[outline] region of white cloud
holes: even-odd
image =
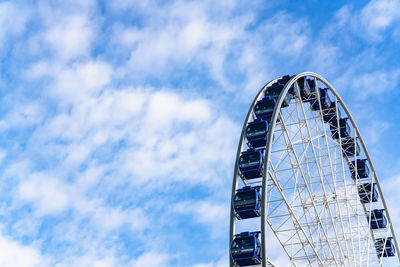
[[[387,133],[391,126],[391,124],[382,120],[373,120],[370,118],[368,118],[369,123],[368,124],[368,128],[374,130],[369,130],[365,129],[365,131],[363,131],[364,140],[370,145],[374,145],[378,144],[379,146],[379,141],[382,140],[382,136],[386,133]]]
[[[0,3],[0,48],[7,43],[7,37],[14,37],[23,33],[26,27],[30,15],[28,10],[23,6],[7,1]]]
[[[394,0],[371,0],[361,10],[356,10],[351,4],[345,5],[336,12],[335,17],[336,21],[334,27],[328,26],[329,32],[334,36],[338,35],[335,33],[340,30],[341,32],[341,45],[348,45],[353,40],[354,43],[354,37],[358,36],[369,42],[381,42],[383,39],[383,33],[400,21],[400,5],[398,1]],[[347,35],[350,31],[351,35]]]
[[[277,53],[281,53],[287,55],[298,55],[304,48],[307,44],[309,35],[307,22],[302,20],[295,21],[292,17],[284,13],[278,13],[268,20],[265,25],[263,31],[268,37],[268,48],[271,49],[271,48]]]
[[[61,2],[57,3],[49,1],[42,1],[31,6],[27,5],[33,13],[34,17],[35,26],[41,29],[34,34],[30,34],[28,38],[25,42],[25,48],[28,55],[43,58],[51,59],[54,61],[48,64],[51,70],[59,63],[68,63],[72,61],[80,61],[84,58],[89,58],[91,52],[92,46],[98,32],[99,23],[96,19],[94,11],[97,5],[94,1],[90,0],[86,1],[74,1],[66,3]]]
[[[105,267],[124,266],[120,264],[116,260],[115,256],[111,255],[98,255],[91,253],[88,254],[80,257],[76,257],[68,258],[62,263],[58,263],[53,266],[58,267],[79,266],[98,267]]]
[[[7,267],[31,267],[48,266],[47,261],[40,253],[40,251],[33,247],[23,245],[19,243],[4,236],[0,236],[0,249],[3,253],[0,253],[0,265]]]
[[[136,81],[143,82],[146,78],[164,80],[169,76],[177,77],[188,69],[205,69],[210,76],[214,80],[226,90],[230,91],[238,89],[253,93],[261,87],[268,73],[273,67],[277,55],[286,57],[298,55],[308,45],[309,33],[307,22],[283,12],[277,13],[269,19],[263,21],[253,29],[252,23],[256,22],[253,12],[244,8],[242,12],[235,13],[238,3],[234,1],[227,1],[227,6],[210,1],[198,3],[177,1],[163,5],[162,9],[142,5],[138,8],[148,15],[141,18],[141,26],[127,27],[115,25],[112,41],[113,45],[130,50],[130,56],[129,63],[119,69],[118,73]],[[239,81],[232,78],[236,75],[244,78]],[[132,7],[123,8],[132,8],[132,12],[138,11]]]
[[[163,19],[159,18],[160,25],[156,26],[149,26],[143,29],[132,28],[124,30],[124,34],[120,37],[119,33],[115,32],[115,39],[120,41],[125,46],[133,47],[130,57],[127,75],[135,75],[137,79],[144,75],[156,77],[162,75],[163,78],[171,72],[171,64],[178,68],[180,64],[183,71],[183,65],[201,64],[205,61],[210,64],[213,72],[222,70],[217,67],[221,59],[220,56],[224,59],[229,51],[229,44],[236,39],[241,38],[240,34],[243,30],[246,24],[239,25],[233,27],[225,24],[219,24],[209,21],[204,13],[196,14],[189,17],[187,13],[203,11],[204,7],[192,6],[187,6],[185,10],[186,14],[175,14],[176,18],[170,18],[163,24]],[[218,78],[219,73],[213,73]],[[168,14],[172,11],[166,11]],[[213,51],[218,54],[211,53]]]
[[[203,98],[179,95],[171,91],[158,91],[140,88],[105,89],[105,84],[95,85],[99,93],[88,93],[85,97],[85,101],[70,101],[65,109],[65,100],[60,100],[60,112],[37,125],[27,144],[26,152],[21,157],[28,157],[19,164],[7,166],[6,177],[13,179],[17,184],[18,199],[15,199],[14,209],[28,204],[33,210],[32,214],[38,222],[47,215],[56,216],[67,211],[73,215],[71,220],[59,223],[57,231],[53,231],[52,243],[76,242],[76,248],[64,252],[65,260],[56,262],[62,266],[67,266],[77,261],[75,254],[78,249],[89,253],[90,244],[103,242],[114,232],[123,229],[140,233],[149,227],[151,218],[146,211],[149,207],[141,207],[134,194],[146,181],[155,180],[154,186],[160,188],[177,181],[187,184],[200,184],[209,186],[225,183],[231,176],[222,176],[224,169],[232,164],[238,126],[222,113],[209,101]],[[124,265],[119,258],[100,257],[105,245],[95,246],[92,252],[93,256],[80,259],[89,266],[97,262],[106,266]],[[113,196],[117,188],[120,195],[125,195],[131,203],[129,207],[114,206],[108,203],[108,198]],[[204,223],[209,220],[224,221],[224,207],[218,206],[212,216],[202,217]],[[34,168],[40,163],[40,159],[51,162],[46,168],[47,172],[35,172]],[[149,259],[147,253],[132,264],[138,266]],[[210,203],[199,203],[198,208],[204,212],[210,209]],[[124,146],[109,150],[104,148],[124,141]],[[81,89],[90,91],[92,84],[81,82]],[[86,228],[78,229],[83,222],[90,227],[90,231]],[[31,224],[32,235],[39,225]],[[17,235],[25,235],[24,231],[19,231]],[[149,194],[146,188],[140,193]],[[162,255],[160,262],[168,259]],[[115,247],[108,251],[113,255]],[[217,161],[217,167],[205,167],[214,165]],[[94,237],[92,231],[97,232]]]
[[[107,63],[99,61],[89,61],[67,65],[60,64],[56,62],[52,62],[40,61],[32,66],[32,68],[27,72],[27,76],[31,79],[46,78],[53,82],[52,86],[47,88],[48,89],[44,92],[67,103],[85,100],[89,100],[88,97],[99,94],[100,92],[111,80],[112,70],[111,66]]]
[[[392,57],[396,54],[382,54],[382,52],[390,52],[390,49],[379,51],[378,46],[371,46],[371,43],[379,43],[385,40],[385,46],[396,41],[397,28],[396,26],[400,20],[399,5],[398,1],[386,0],[372,0],[360,8],[356,8],[351,4],[344,5],[335,12],[333,17],[328,19],[328,23],[316,33],[315,38],[308,55],[311,60],[309,68],[314,71],[322,74],[326,77],[337,81],[339,86],[346,88],[350,85],[355,86],[359,96],[363,98],[375,92],[378,94],[396,81],[398,74],[395,66],[389,69],[388,66],[383,66],[386,57]],[[375,79],[383,85],[374,88],[369,85],[363,84],[363,79],[367,84],[366,79]]]
[[[50,178],[45,174],[33,174],[19,184],[18,192],[19,196],[22,200],[32,201],[35,205],[39,213],[43,213],[56,214],[66,210],[70,204],[70,192],[68,192],[68,188],[58,179],[54,177]]]
[[[15,103],[14,108],[9,111],[0,122],[0,130],[5,131],[11,129],[19,128],[19,129],[31,127],[41,122],[44,116],[43,111],[43,107],[38,103],[30,102],[26,103]]]
[[[215,199],[209,199],[211,200],[191,201],[186,201],[175,204],[172,210],[178,214],[186,214],[190,212],[195,222],[208,226],[210,231],[210,235],[215,238],[222,236],[226,236],[228,232],[226,230],[228,226],[229,220],[228,221],[230,209],[229,203],[223,203],[219,202]],[[219,192],[222,193],[222,191]]]
[[[229,259],[228,261],[227,257],[222,257],[221,259],[216,262],[206,263],[202,263],[191,266],[193,267],[224,267],[229,265]]]
[[[127,225],[133,230],[141,230],[147,227],[148,223],[148,218],[141,209],[130,208],[124,210],[119,207],[109,207],[102,198],[89,198],[85,196],[92,187],[88,186],[81,187],[82,183],[80,179],[75,183],[68,183],[63,180],[63,176],[57,177],[42,173],[37,173],[23,179],[18,186],[18,194],[20,199],[24,204],[28,202],[33,204],[35,216],[52,215],[56,215],[69,209],[73,209],[77,217],[83,219],[90,218],[91,223],[105,233],[123,226]],[[99,174],[98,171],[93,174]]]
[[[150,267],[167,266],[170,259],[170,256],[166,254],[162,254],[155,252],[146,252],[133,261],[131,266],[136,267],[141,267],[146,266]]]
[[[129,9],[135,9],[142,12],[146,9],[150,8],[151,7],[155,7],[153,3],[150,1],[131,0],[131,1],[120,0],[116,0],[109,3],[108,3],[111,7],[112,8],[117,11]]]
[[[372,0],[362,9],[360,13],[361,19],[362,24],[370,35],[372,37],[376,39],[382,39],[381,33],[395,22],[400,21],[400,5],[399,1],[395,0]]]
[[[188,120],[187,125],[194,130],[180,132],[176,135],[173,135],[175,121],[171,121],[171,124],[160,129],[156,121],[145,121],[151,125],[143,127],[138,133],[137,138],[138,142],[143,142],[143,146],[136,151],[128,151],[122,155],[122,159],[127,158],[133,159],[126,162],[122,169],[135,177],[135,183],[141,184],[151,179],[155,179],[159,182],[165,182],[177,180],[190,183],[219,182],[216,178],[218,171],[231,164],[234,150],[233,145],[235,140],[234,133],[239,132],[237,127],[228,118],[214,118],[215,122],[199,124]],[[210,168],[204,168],[204,166],[211,166],[217,163],[217,166]],[[178,148],[179,153],[173,153],[178,151],[174,147]],[[224,137],[223,141],[219,137]]]
[[[357,64],[350,67],[337,81],[338,85],[343,88],[348,88],[354,92],[356,98],[362,100],[372,96],[382,96],[386,95],[389,91],[393,90],[397,87],[399,80],[400,74],[400,70],[376,70],[369,72],[362,69],[366,66],[361,63],[368,59],[365,59]]]
[[[47,29],[42,38],[44,42],[49,45],[54,52],[59,55],[60,58],[64,60],[75,58],[79,56],[86,55],[89,51],[93,36],[93,34],[90,23],[86,17],[81,15],[74,15],[70,16],[64,17],[59,21]]]

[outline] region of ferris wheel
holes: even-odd
[[[362,138],[353,118],[335,89],[320,75],[309,71],[292,76],[285,76],[272,80],[259,91],[250,107],[242,129],[236,157],[233,181],[230,220],[230,266],[278,266],[274,261],[276,254],[287,255],[287,265],[293,266],[400,266],[399,248],[390,217],[376,172]]]

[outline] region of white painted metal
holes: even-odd
[[[305,72],[294,76],[288,81],[277,102],[269,127],[264,158],[264,173],[262,178],[247,181],[240,175],[237,161],[245,146],[245,129],[250,120],[254,119],[253,108],[268,86],[277,81],[277,78],[264,86],[257,95],[250,107],[244,123],[237,151],[232,188],[232,200],[240,183],[244,184],[262,185],[261,237],[263,261],[262,266],[277,266],[270,262],[268,251],[269,240],[276,238],[282,249],[282,254],[286,254],[291,266],[393,266],[400,262],[399,249],[391,220],[375,170],[359,131],[350,113],[335,89],[323,77],[311,72]],[[348,117],[354,132],[352,137],[361,144],[360,156],[348,157],[343,156],[341,136],[337,139],[331,138],[329,125],[323,121],[318,85],[327,87],[336,104],[334,110],[339,126],[339,108]],[[357,162],[357,158],[366,158],[371,170],[369,182],[376,183],[379,195],[379,202],[362,204],[359,199],[357,188],[362,181],[357,179],[353,180],[348,167],[352,160]],[[318,111],[311,111],[309,103],[303,103],[297,82],[300,77],[314,78],[319,107]],[[397,257],[378,257],[374,246],[376,238],[393,236]],[[388,221],[388,227],[372,231],[365,216],[371,216],[371,210],[384,207]],[[230,245],[234,236],[237,221],[232,203],[230,221]],[[284,98],[293,85],[296,90],[296,94],[288,107],[281,108]],[[268,227],[274,236],[267,236]],[[230,254],[230,266],[234,266]]]

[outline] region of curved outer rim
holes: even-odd
[[[342,107],[352,124],[360,142],[373,174],[383,206],[386,211],[386,216],[389,223],[393,238],[397,256],[400,262],[400,253],[397,240],[389,213],[377,175],[369,154],[359,130],[353,118],[348,109],[334,87],[323,77],[313,72],[304,72],[292,76],[283,89],[275,107],[268,130],[265,159],[264,157],[264,169],[262,183],[262,198],[261,221],[261,237],[263,261],[262,262],[262,267],[267,267],[267,260],[270,265],[274,265],[266,258],[267,253],[266,222],[266,198],[267,171],[269,167],[270,152],[272,147],[273,134],[279,113],[282,104],[291,86],[301,77],[308,76],[321,81],[326,85],[340,103]],[[237,162],[243,148],[244,142],[244,136],[246,127],[249,122],[255,105],[267,87],[281,77],[269,81],[258,93],[254,99],[250,107],[243,125],[235,160],[235,165],[233,177],[231,200],[230,225],[229,256],[230,262],[230,267],[234,266],[231,254],[231,245],[235,232],[235,219],[234,208],[232,202],[237,189],[239,176],[238,173],[238,166]]]

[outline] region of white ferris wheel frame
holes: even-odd
[[[354,134],[361,144],[361,149],[364,153],[371,169],[371,180],[376,183],[377,188],[384,210],[385,208],[388,225],[387,234],[391,233],[394,243],[398,260],[400,261],[399,247],[387,206],[382,191],[381,187],[369,154],[358,128],[348,109],[334,87],[320,75],[312,72],[304,72],[291,77],[284,87],[276,103],[268,129],[267,140],[265,150],[265,155],[263,164],[264,168],[262,179],[262,185],[261,218],[261,227],[262,263],[262,267],[277,266],[267,258],[267,215],[267,207],[268,203],[267,194],[267,190],[268,174],[275,185],[279,182],[275,180],[276,176],[269,174],[271,152],[276,124],[279,117],[282,104],[291,87],[296,87],[296,93],[300,99],[299,87],[296,81],[302,77],[314,78],[315,92],[316,92],[319,104],[319,111],[322,116],[321,102],[318,87],[318,81],[323,83],[335,97],[335,104],[339,103],[354,128]],[[257,102],[262,96],[266,88],[278,80],[278,78],[267,83],[258,93],[251,104],[242,129],[236,156],[233,179],[231,199],[233,200],[238,188],[239,177],[246,186],[247,182],[240,175],[238,164],[238,160],[244,147],[245,141],[245,131],[248,124],[253,116],[253,110]],[[231,245],[235,235],[236,221],[234,206],[232,201],[230,215],[230,231],[229,246]],[[282,197],[286,204],[292,220],[299,222],[298,217],[291,211],[291,207],[281,191]],[[301,224],[298,226],[313,249],[313,241],[309,239]],[[326,266],[320,257],[316,250],[314,249],[319,266]],[[231,256],[231,252],[229,249],[230,266],[235,267]],[[375,242],[374,232],[370,228],[370,234]],[[279,241],[286,252],[289,257],[289,253],[285,250],[285,246]],[[299,160],[295,154],[295,159],[299,165]],[[293,145],[288,139],[288,146]],[[328,249],[331,249],[329,242],[327,242]],[[383,266],[381,258],[379,266]],[[336,114],[337,114],[338,105],[336,104]],[[326,133],[324,128],[325,140],[326,138]],[[315,208],[314,200],[312,199],[313,204]],[[368,211],[364,209],[366,215]],[[308,132],[309,128],[307,124]]]

